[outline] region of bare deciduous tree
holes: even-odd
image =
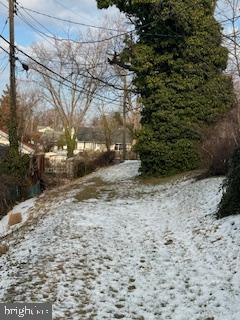
[[[83,50],[82,45],[68,41],[60,42],[56,40],[54,49],[41,45],[37,45],[32,49],[37,59],[42,65],[35,63],[31,63],[31,68],[38,72],[38,80],[42,89],[43,96],[45,100],[49,105],[57,110],[62,122],[63,127],[65,131],[65,136],[67,144],[68,157],[72,157],[75,146],[75,138],[73,129],[76,129],[82,122],[96,94],[101,90],[101,86],[100,82],[86,75],[86,68],[95,66],[97,62],[98,56],[92,61],[92,65],[88,65],[88,61],[85,50]],[[102,76],[106,68],[103,63],[98,69],[98,77]]]
[[[229,64],[228,69],[231,74],[235,77],[235,79],[240,77],[240,40],[239,21],[240,0],[224,0],[219,3],[217,11],[217,15],[219,20],[222,24],[223,28],[224,43],[229,51]]]
[[[79,41],[55,39],[53,47],[40,44],[33,46],[33,55],[36,61],[29,62],[30,68],[36,71],[34,78],[41,87],[43,96],[48,105],[57,110],[62,122],[62,125],[65,131],[65,138],[67,143],[68,157],[72,157],[75,146],[75,141],[74,130],[77,130],[82,124],[87,113],[92,105],[110,104],[113,102],[120,105],[124,89],[121,85],[121,76],[116,72],[115,68],[108,63],[108,54],[117,50],[123,45],[124,33],[126,27],[121,17],[118,17],[114,22],[106,20],[104,24],[106,29],[95,30],[89,29],[85,35],[80,35]],[[115,31],[110,30],[112,27]]]

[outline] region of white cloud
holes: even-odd
[[[70,19],[83,23],[94,24],[103,16],[106,10],[98,10],[97,5],[95,0],[82,0],[78,1],[74,0],[68,0],[66,5],[66,1],[56,0],[41,0],[43,1],[35,0],[21,0],[20,2],[23,6],[37,11],[41,11],[59,18]],[[117,11],[117,8],[111,8],[107,11],[111,14]],[[44,18],[45,21],[49,23],[50,22],[48,18]]]

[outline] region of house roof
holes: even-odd
[[[34,146],[28,143],[21,143],[21,149],[23,149],[30,153],[36,152],[35,151]],[[7,131],[3,129],[0,129],[0,135],[1,135],[8,140],[9,140],[9,137]]]
[[[112,139],[113,143],[117,144],[118,143],[122,143],[123,141],[123,130],[124,132],[123,128],[120,128],[116,129],[113,133],[113,137]],[[131,133],[128,128],[127,130],[126,128],[126,143],[127,143],[131,144],[133,140]]]
[[[87,127],[83,127],[79,129],[76,135],[78,141],[86,142],[105,143],[105,138],[103,130],[100,128]]]
[[[78,141],[81,142],[92,142],[104,144],[105,143],[105,139],[104,130],[101,128],[87,127],[83,127],[78,130],[78,131],[76,135]],[[117,128],[113,131],[112,136],[112,143],[114,144],[118,143],[122,143],[123,137],[123,129],[121,128]],[[126,139],[127,144],[128,143],[132,143],[132,139],[131,134],[129,130],[127,130]]]
[[[0,134],[4,137],[8,139],[8,134],[6,130],[2,129],[0,129]]]

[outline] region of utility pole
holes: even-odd
[[[125,162],[126,158],[127,151],[126,144],[126,121],[127,103],[128,94],[127,81],[127,76],[125,75],[123,76],[124,86],[123,104],[123,159]]]
[[[19,142],[17,128],[17,110],[16,91],[16,87],[15,66],[16,62],[15,51],[14,27],[15,2],[15,0],[9,0],[9,30],[10,40],[9,38],[10,45],[9,49],[10,55],[10,95],[9,99],[10,109],[10,114],[9,118],[8,129],[10,148],[10,155],[13,157],[17,157],[19,154]]]

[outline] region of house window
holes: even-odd
[[[123,149],[123,144],[119,143],[117,144],[115,144],[115,151],[122,151]]]

